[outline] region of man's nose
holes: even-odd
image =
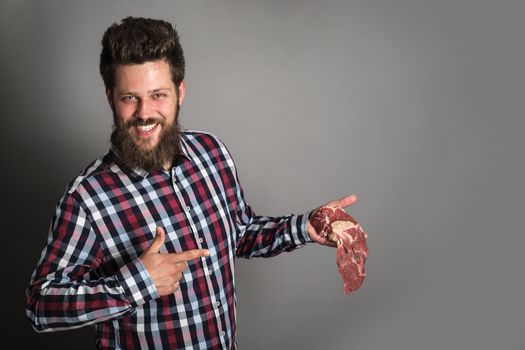
[[[151,106],[149,102],[147,100],[141,99],[137,105],[136,116],[141,119],[147,119],[151,117]]]

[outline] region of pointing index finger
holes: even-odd
[[[171,261],[175,263],[179,262],[183,262],[210,255],[209,250],[205,249],[196,249],[192,250],[188,250],[180,253],[171,253],[169,254]]]

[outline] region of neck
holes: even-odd
[[[172,162],[170,161],[169,161],[165,163],[164,164],[163,166],[164,170],[168,171],[170,170],[172,166]]]

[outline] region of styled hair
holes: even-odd
[[[120,24],[115,23],[107,29],[102,38],[102,49],[100,57],[99,69],[106,88],[112,89],[115,84],[115,72],[117,65],[122,65],[141,64],[149,61],[164,60],[169,64],[172,76],[172,80],[177,88],[184,79],[185,69],[185,61],[182,48],[179,41],[179,37],[176,30],[170,23],[160,20],[147,18],[127,17],[122,20]]]

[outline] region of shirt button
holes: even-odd
[[[188,212],[189,212],[191,208],[189,207],[191,206],[188,206],[185,208],[187,213]]]
[[[222,331],[220,334],[221,337],[224,337],[225,335],[225,331]]]
[[[199,242],[202,243],[204,242],[202,241],[204,241],[202,237],[200,239],[199,237]]]
[[[218,306],[219,308],[221,304],[218,300],[216,303],[217,308]]]

